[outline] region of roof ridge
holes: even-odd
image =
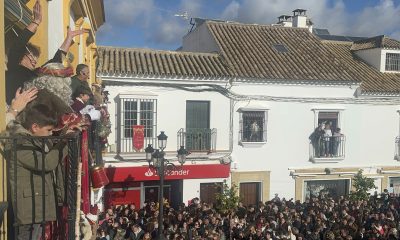
[[[103,46],[97,46],[99,50],[100,49],[104,49],[111,50],[116,49],[128,51],[132,51],[149,52],[154,52],[170,54],[175,54],[190,55],[194,55],[199,56],[197,55],[206,56],[215,56],[217,57],[221,54],[217,53],[213,53],[199,52],[179,51],[171,50],[165,50],[146,48],[135,48],[123,47]]]
[[[308,28],[292,27],[278,25],[266,24],[249,23],[233,22],[221,22],[210,20],[208,20],[204,23],[208,24],[223,25],[231,25],[248,26],[252,26],[270,28],[289,29],[293,30],[302,31],[309,31]]]

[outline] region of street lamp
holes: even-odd
[[[158,174],[160,178],[160,187],[158,196],[159,202],[159,208],[158,229],[158,239],[165,239],[163,232],[164,224],[163,226],[164,204],[163,196],[164,194],[164,190],[165,168],[168,166],[176,166],[164,158],[165,156],[164,150],[167,145],[167,135],[162,130],[159,136],[157,136],[159,149],[154,149],[150,143],[145,149],[146,155],[146,159],[149,165],[149,168],[155,169]],[[178,161],[182,166],[186,160],[186,156],[188,153],[184,146],[181,146],[179,150],[177,151],[178,155]]]

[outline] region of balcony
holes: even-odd
[[[333,163],[342,161],[345,157],[345,143],[346,139],[344,135],[340,136],[325,137],[323,136],[315,141],[310,141],[310,161],[317,163]]]
[[[90,187],[92,183],[88,173],[91,166],[103,164],[100,139],[95,122],[93,120],[91,126],[72,135],[64,136],[35,137],[31,136],[14,136],[8,137],[0,136],[0,170],[3,178],[0,187],[2,194],[0,191],[0,228],[3,222],[0,239],[16,239],[21,224],[27,221],[27,214],[32,216],[35,222],[40,223],[51,218],[56,220],[52,226],[47,223],[46,228],[42,228],[46,235],[52,235],[53,238],[70,240],[75,239],[80,217],[75,214],[81,210],[86,214],[90,211]],[[56,208],[64,214],[55,214],[51,213]],[[9,214],[4,214],[7,209]],[[27,205],[31,210],[27,211]],[[82,171],[82,175],[77,174]],[[61,211],[60,206],[63,206]]]
[[[181,128],[177,134],[177,147],[184,146],[188,151],[193,152],[216,152],[217,129],[213,128],[214,129],[187,129]]]
[[[400,161],[400,136],[397,136],[395,140],[395,155],[394,159],[398,161]]]

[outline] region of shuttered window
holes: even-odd
[[[209,129],[210,127],[209,118],[210,120],[210,102],[208,101],[187,101],[186,104],[186,129]]]

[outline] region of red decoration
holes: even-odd
[[[109,182],[105,169],[101,166],[97,166],[92,169],[91,174],[92,184],[93,188],[100,188],[106,186]]]
[[[62,115],[59,120],[58,125],[54,130],[54,131],[58,131],[63,129],[65,128],[72,129],[79,128],[82,126],[83,122],[83,120],[81,116],[76,113],[66,113]]]
[[[230,165],[214,164],[200,164],[196,165],[188,165],[178,166],[174,169],[168,170],[166,171],[165,180],[184,179],[191,179],[214,178],[225,178],[229,177],[230,169]],[[159,177],[154,169],[150,169],[148,166],[142,166],[138,167],[111,167],[107,168],[107,175],[111,182],[143,181],[155,180],[159,180]]]
[[[133,128],[133,146],[136,151],[140,151],[144,146],[144,125],[135,125],[131,128]]]
[[[86,214],[90,213],[89,212],[90,205],[89,178],[89,163],[88,159],[89,155],[88,142],[88,134],[87,130],[83,130],[82,132],[81,141],[81,156],[82,168],[81,189],[81,200],[82,198],[81,210]]]

